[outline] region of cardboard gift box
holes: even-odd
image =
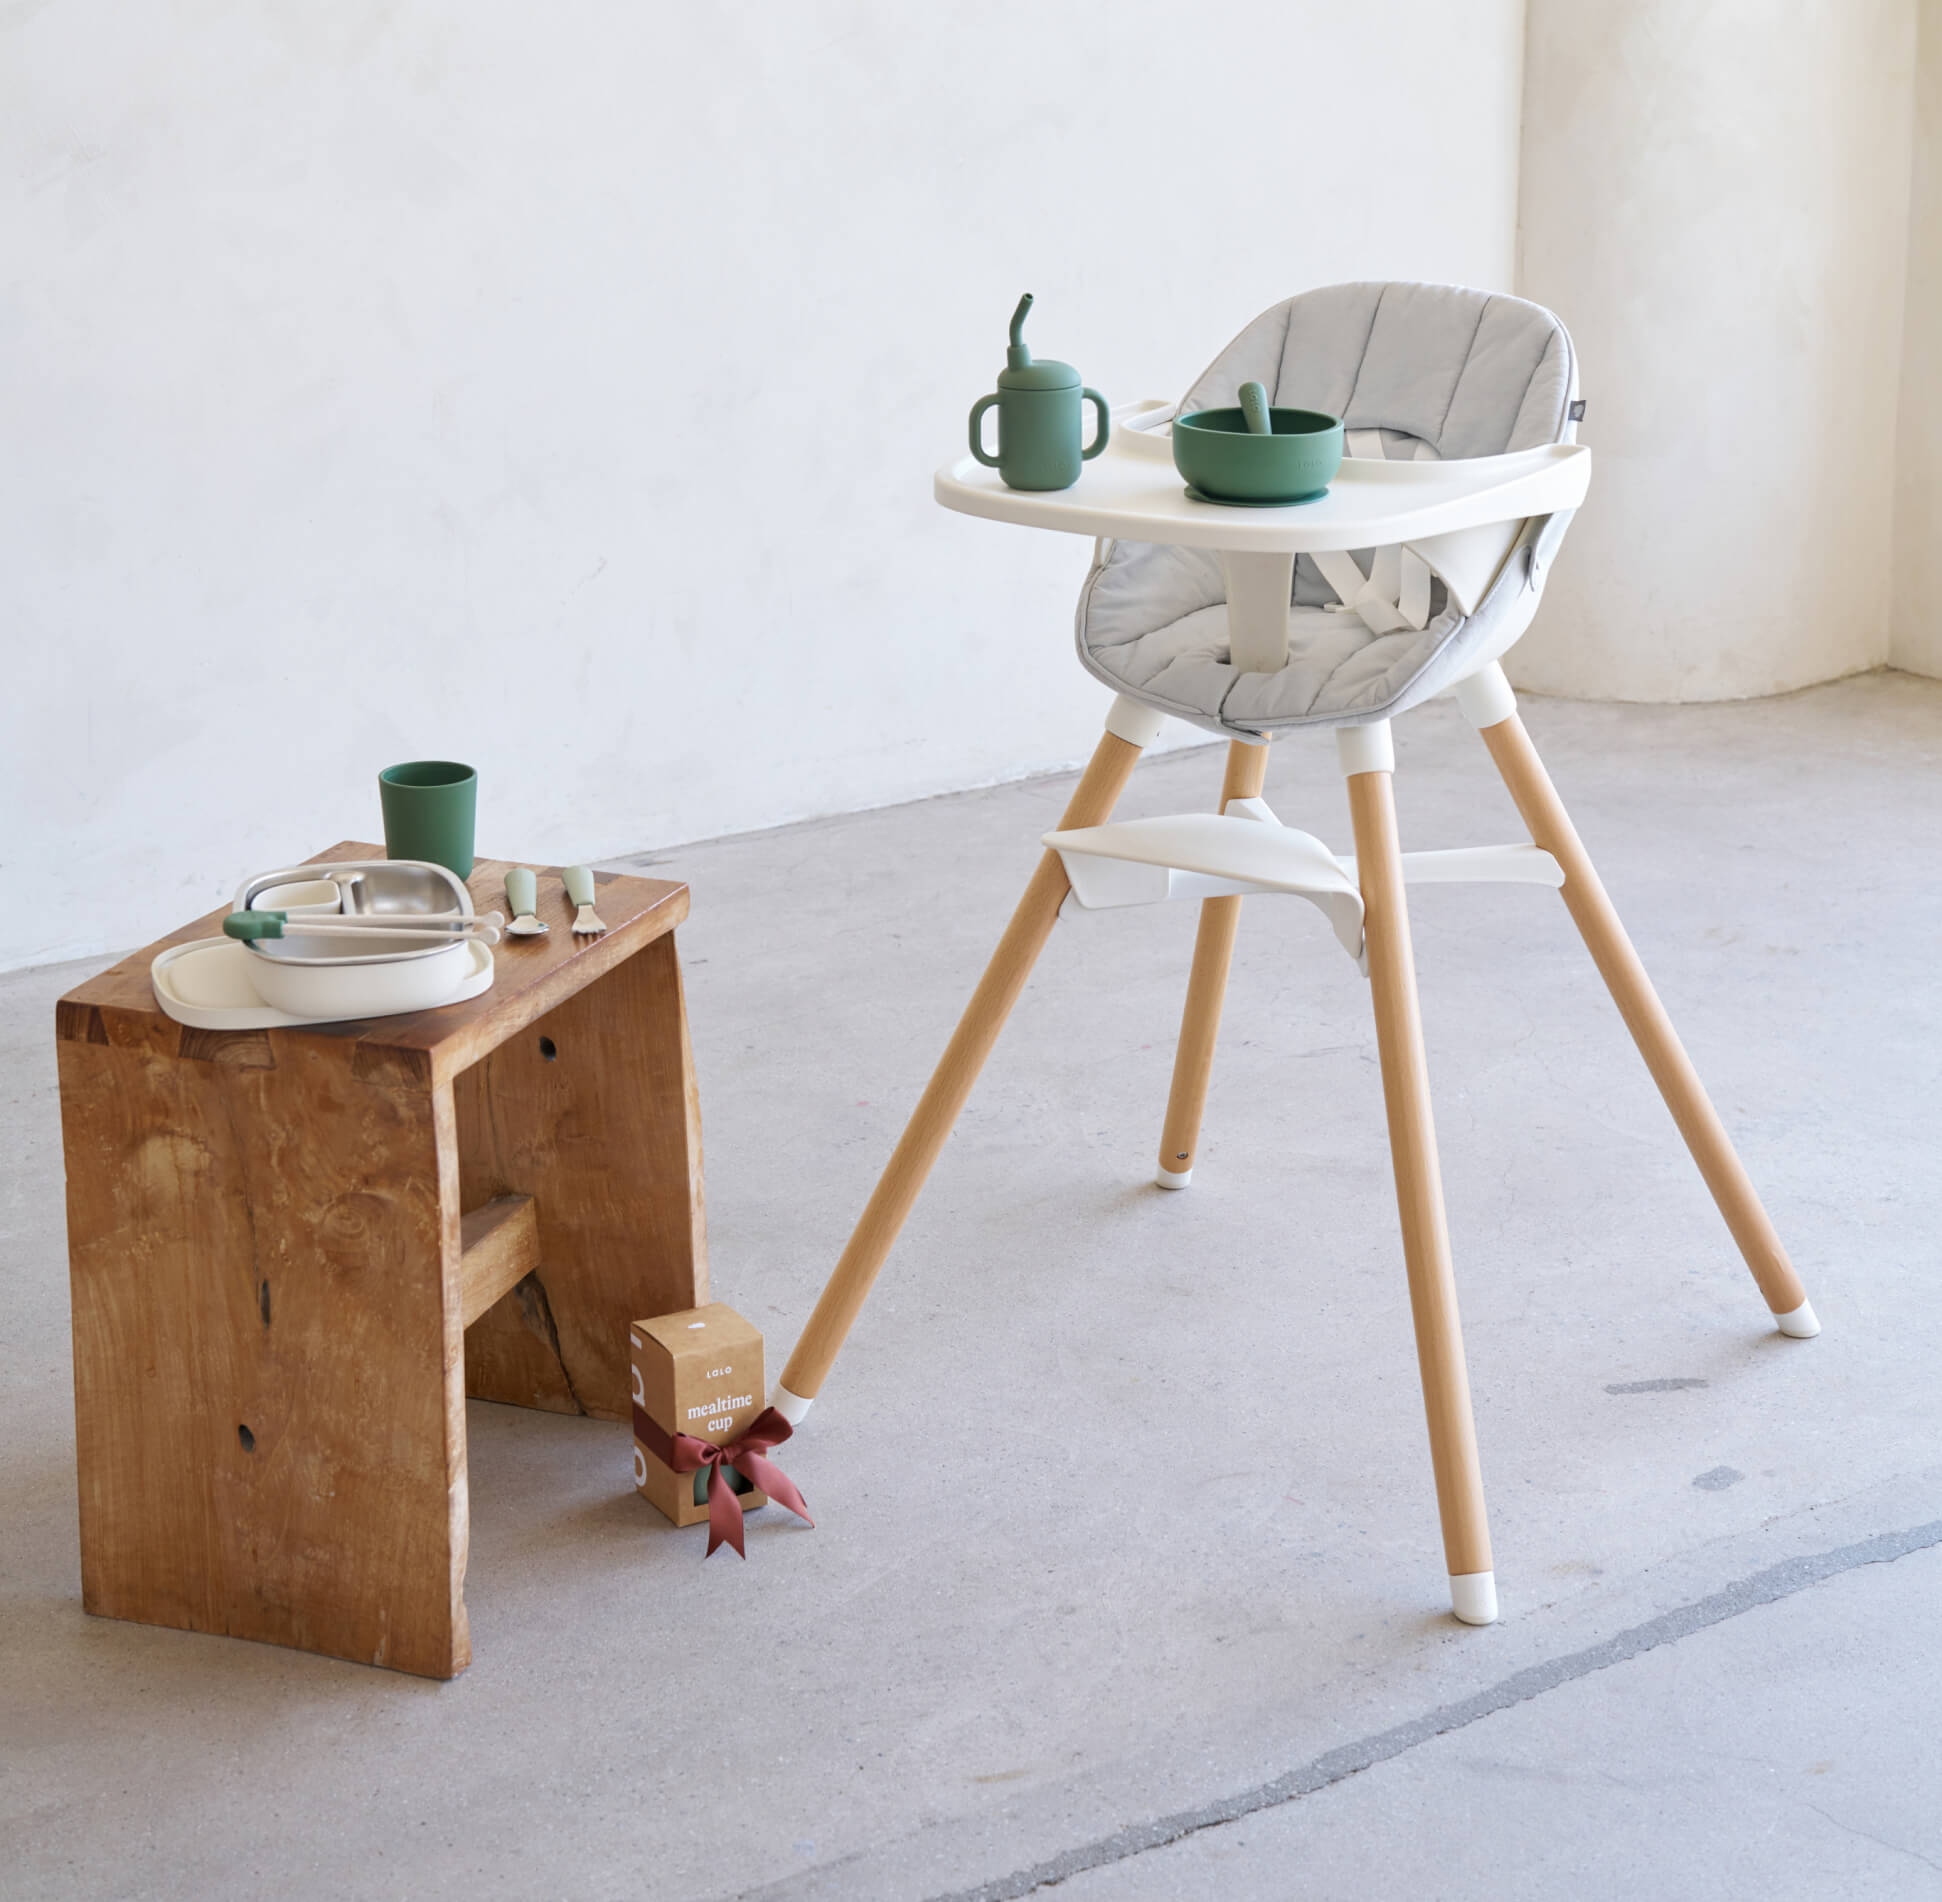
[[[729,1444],[745,1432],[766,1406],[762,1334],[751,1323],[722,1303],[713,1304],[632,1323],[629,1330],[633,1404],[637,1412],[633,1471],[638,1489],[674,1524],[684,1526],[706,1520],[708,1471],[677,1472],[643,1439],[639,1415],[645,1415],[664,1443],[678,1433],[718,1445]],[[766,1504],[766,1497],[739,1472],[722,1468],[745,1513]]]

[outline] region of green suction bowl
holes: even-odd
[[[1270,408],[1271,435],[1251,434],[1242,408],[1207,409],[1175,419],[1170,437],[1176,468],[1192,488],[1211,501],[1268,504],[1311,500],[1323,492],[1337,473],[1345,451],[1342,420],[1324,413],[1292,408]]]

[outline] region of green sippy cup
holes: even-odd
[[[1078,481],[1082,462],[1098,455],[1105,448],[1111,428],[1106,401],[1097,391],[1082,386],[1077,369],[1052,360],[1034,361],[1021,336],[1022,325],[1035,299],[1029,292],[1022,297],[1011,320],[1007,367],[997,378],[997,393],[980,398],[969,414],[970,451],[980,464],[998,469],[1005,484],[1013,489],[1043,491],[1065,489]],[[998,412],[998,454],[986,453],[980,428],[985,412],[996,405]],[[1093,403],[1098,415],[1094,441],[1082,447],[1082,404]]]

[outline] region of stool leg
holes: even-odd
[[[1242,902],[1239,897],[1221,897],[1202,901],[1190,980],[1182,1018],[1156,1176],[1159,1187],[1185,1189],[1191,1180]],[[1269,750],[1266,744],[1229,743],[1220,807],[1223,813],[1231,800],[1261,795]]]
[[[1389,769],[1364,769],[1388,753],[1387,732],[1356,728],[1342,737],[1365,921],[1367,955],[1410,1298],[1454,1613],[1463,1623],[1489,1624],[1497,1617],[1494,1573],[1437,1156]]]
[[[1062,860],[1048,849],[1041,859],[784,1371],[773,1402],[792,1421],[801,1419],[820,1389],[1042,949],[1070,886]],[[1109,817],[1144,746],[1156,737],[1162,718],[1123,698],[1116,700],[1107,728],[1059,823],[1062,830],[1103,824]]]
[[[1479,731],[1536,844],[1553,855],[1565,873],[1562,897],[1782,1334],[1804,1339],[1818,1333],[1819,1325],[1802,1284],[1592,864],[1511,700],[1507,685],[1485,711],[1496,714],[1507,702],[1513,709]]]

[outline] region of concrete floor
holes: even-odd
[[[1527,718],[1807,1280],[1826,1332],[1805,1344],[1776,1336],[1556,900],[1532,889],[1423,890],[1415,902],[1418,961],[1505,1619],[1479,1632],[1448,1620],[1364,988],[1307,906],[1257,900],[1245,922],[1197,1184],[1182,1196],[1148,1187],[1194,917],[1174,907],[1063,926],[806,1432],[785,1456],[820,1525],[761,1514],[745,1566],[664,1525],[630,1490],[625,1429],[477,1404],[471,1411],[473,1669],[444,1686],[260,1646],[91,1620],[80,1613],[51,1001],[88,966],[0,978],[5,1300],[0,1316],[0,1893],[8,1897],[818,1898],[1181,1897],[1942,1897],[1942,1481],[1935,1132],[1942,1123],[1942,683],[1881,674],[1767,703],[1673,709],[1531,703]],[[779,1367],[1065,795],[1048,780],[669,853],[696,893],[684,944],[703,1094],[715,1291],[763,1326]],[[1399,729],[1401,820],[1414,846],[1516,837],[1508,802],[1453,708],[1434,706]],[[1346,813],[1326,740],[1278,747],[1268,793],[1285,817],[1346,845]],[[1207,805],[1219,756],[1199,750],[1143,766],[1127,814]]]

